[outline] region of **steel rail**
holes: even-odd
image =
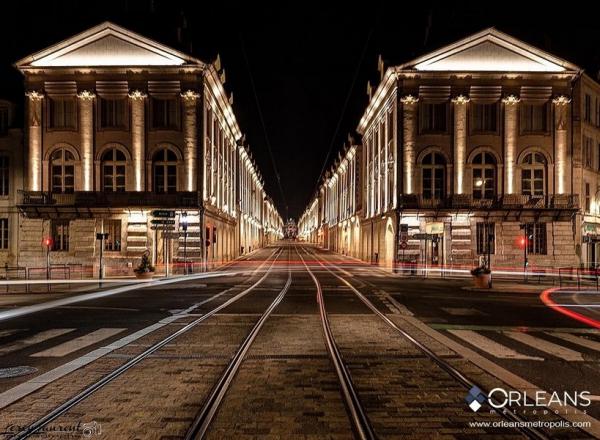
[[[471,389],[474,385],[487,394],[487,389],[483,386],[472,381],[464,375],[457,369],[444,360],[423,344],[417,340],[411,335],[399,327],[384,314],[376,308],[370,300],[350,283],[345,279],[332,271],[329,267],[324,265],[314,252],[312,254],[317,262],[326,270],[341,281],[355,293],[362,302],[376,315],[383,320],[386,324],[399,333],[424,353],[442,369],[448,373],[463,386],[467,389]],[[538,429],[526,426],[526,420],[518,415],[508,411],[500,411],[490,405],[495,413],[512,422],[515,422],[517,429],[529,438],[539,440],[549,440],[549,437]],[[330,264],[340,270],[338,266]]]
[[[288,290],[292,281],[292,277],[291,268],[288,267],[288,274],[287,282],[276,297],[255,324],[244,340],[211,390],[202,407],[196,416],[185,436],[185,440],[198,439],[204,438],[214,417],[219,409],[220,405],[239,369],[248,351],[268,318],[276,307],[280,304]],[[289,267],[289,246],[288,248],[288,265]]]
[[[340,351],[335,341],[330,325],[324,301],[321,284],[320,283],[299,252],[298,254],[315,285],[317,290],[317,299],[323,331],[327,349],[334,366],[340,384],[344,402],[349,414],[355,436],[362,440],[375,439],[377,438],[356,391],[352,381],[351,376],[344,362]],[[308,253],[304,248],[300,248],[303,250]]]
[[[270,273],[277,259],[283,251],[278,252],[276,251],[267,258],[275,256],[269,268],[261,278],[244,290],[190,323],[153,345],[147,349],[86,388],[53,410],[10,438],[10,440],[19,440],[27,438],[39,431],[53,421],[109,383],[170,342],[212,316],[221,310],[245,296],[263,282]],[[267,262],[268,258],[253,272],[255,273],[261,269]]]

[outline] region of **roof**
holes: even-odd
[[[144,66],[163,66],[204,65],[201,61],[183,53],[110,22],[104,22],[98,25],[20,60],[14,65],[19,69],[51,67]]]
[[[582,69],[573,64],[539,49],[494,28],[489,28],[413,60],[398,67],[402,70],[433,71],[488,71],[501,72],[505,71],[514,72],[554,72],[577,71]]]

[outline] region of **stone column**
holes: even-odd
[[[467,105],[470,99],[462,94],[452,99],[454,107],[454,156],[453,160],[454,170],[454,194],[463,194],[464,190],[464,174],[466,159],[467,115]]]
[[[403,162],[404,168],[403,185],[405,194],[414,194],[414,185],[415,152],[417,129],[417,109],[418,97],[408,95],[401,98],[403,106],[403,138],[404,142],[403,149]]]
[[[28,189],[32,191],[42,191],[42,133],[42,106],[43,94],[36,91],[31,91],[26,93],[28,100],[27,110],[28,138],[28,156],[29,160],[28,169]]]
[[[504,183],[504,194],[515,194],[515,188],[516,178],[515,173],[517,146],[517,110],[520,99],[512,94],[502,100],[504,104],[504,148],[505,152],[504,163],[505,176]]]
[[[145,99],[147,95],[139,90],[131,91],[129,95],[131,102],[131,115],[132,125],[131,129],[132,137],[132,154],[134,191],[144,191],[144,182],[145,142]]]
[[[556,193],[564,195],[567,191],[567,171],[568,166],[567,157],[567,111],[570,98],[562,95],[553,99],[554,111],[554,132],[556,172],[555,178],[556,180]]]
[[[200,96],[198,93],[188,89],[187,91],[181,94],[184,102],[184,161],[186,172],[186,191],[196,191],[196,176],[197,172],[196,168],[198,147],[197,142],[197,101]]]
[[[82,156],[82,167],[83,191],[93,191],[94,185],[93,171],[94,163],[94,140],[93,103],[95,96],[93,92],[85,90],[78,93],[79,103],[79,120],[80,142]]]

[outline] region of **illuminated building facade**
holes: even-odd
[[[12,102],[0,99],[0,267],[9,267],[6,274],[7,278],[22,276],[18,271],[11,269],[19,266],[18,252],[18,245],[21,238],[21,231],[19,227],[19,215],[16,206],[19,191],[23,189],[23,137],[21,128],[15,127],[15,107]]]
[[[27,173],[26,186],[18,205],[22,214],[21,227],[23,234],[18,248],[24,265],[44,265],[45,249],[41,244],[44,237],[52,237],[51,263],[96,265],[101,242],[95,239],[98,232],[108,232],[108,238],[103,243],[107,266],[128,272],[144,252],[150,251],[155,264],[187,262],[203,263],[210,267],[238,256],[240,251],[239,222],[240,195],[249,193],[245,185],[256,186],[256,182],[238,178],[240,163],[239,141],[243,138],[226,91],[219,60],[208,64],[111,23],[104,23],[15,63],[25,77]],[[157,209],[175,210],[174,225],[160,226],[151,213]],[[248,213],[259,223],[262,219],[249,209]],[[261,199],[253,203],[260,210]]]
[[[298,224],[298,235],[301,240],[319,243],[327,248],[345,255],[360,257],[361,253],[360,245],[361,231],[360,218],[362,214],[361,165],[362,147],[350,138],[344,149],[343,154],[340,154],[332,167],[326,174],[323,182],[318,191],[318,196],[311,203],[301,217]]]
[[[591,265],[598,261],[600,228],[600,86],[576,66],[494,29],[488,29],[402,65],[380,69],[381,81],[373,92],[357,129],[362,137],[362,191],[365,206],[360,221],[360,258],[387,267],[404,262],[415,262],[428,265],[476,265],[490,252],[493,265],[523,267],[525,246],[529,265],[540,268],[549,267]],[[300,229],[312,242],[320,239],[309,234],[325,193],[321,192],[309,206]],[[335,248],[328,239],[323,239],[323,246]]]

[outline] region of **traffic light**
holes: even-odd
[[[53,239],[50,237],[45,237],[42,241],[43,246],[50,248],[53,244]]]

